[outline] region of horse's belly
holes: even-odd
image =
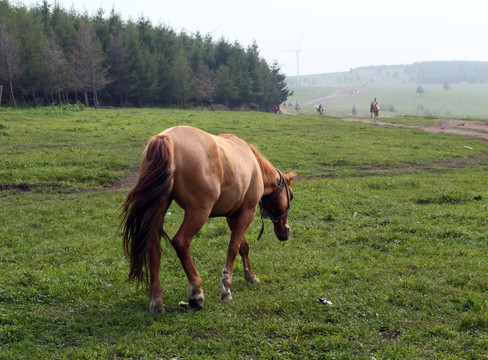
[[[214,205],[211,212],[210,216],[213,217],[227,216],[231,216],[237,212],[242,206],[244,202],[244,195],[240,194],[234,192],[234,193],[230,194],[224,193],[222,194]]]

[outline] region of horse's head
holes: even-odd
[[[270,218],[274,225],[274,231],[277,238],[281,241],[288,240],[290,233],[290,228],[288,224],[288,213],[290,209],[291,201],[293,198],[293,193],[290,187],[297,174],[293,173],[283,174],[279,172],[280,179],[277,188],[270,193],[263,196],[260,202],[261,216],[264,218]]]

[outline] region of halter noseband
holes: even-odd
[[[277,188],[270,194],[262,196],[261,200],[259,202],[260,212],[262,223],[262,227],[259,235],[258,240],[260,239],[263,233],[264,229],[264,223],[263,216],[270,218],[273,223],[276,223],[282,219],[287,215],[290,210],[291,200],[290,189],[287,182],[282,173],[279,170],[278,172],[280,176],[280,181]],[[270,212],[263,208],[263,201],[267,201],[276,199],[285,187],[287,195],[288,202],[288,206],[286,210],[282,214],[275,216],[270,213]]]

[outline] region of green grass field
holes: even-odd
[[[473,137],[427,133],[420,130],[376,126],[309,115],[287,116],[249,112],[205,112],[150,109],[94,110],[75,111],[47,108],[0,112],[0,359],[417,359],[486,359],[488,355],[488,188],[488,143]],[[289,219],[292,237],[283,243],[274,238],[270,221],[261,240],[257,241],[261,223],[258,217],[248,231],[253,269],[262,282],[259,288],[245,285],[240,260],[235,263],[232,304],[219,304],[219,283],[229,237],[225,219],[211,219],[194,239],[191,252],[204,283],[205,309],[199,312],[178,307],[179,301],[186,301],[187,280],[172,247],[165,243],[161,268],[166,316],[150,315],[145,290],[125,281],[129,271],[118,233],[119,209],[129,189],[113,186],[135,171],[141,153],[151,135],[177,124],[193,125],[213,133],[232,132],[256,146],[278,169],[299,173]],[[172,204],[165,226],[170,236],[176,232],[183,212]],[[318,299],[326,297],[333,305],[319,304]]]

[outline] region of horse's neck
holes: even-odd
[[[273,180],[271,181],[264,181],[264,187],[263,196],[265,196],[271,194],[275,190],[277,186],[280,182],[280,176],[279,172],[275,170],[275,175]]]

